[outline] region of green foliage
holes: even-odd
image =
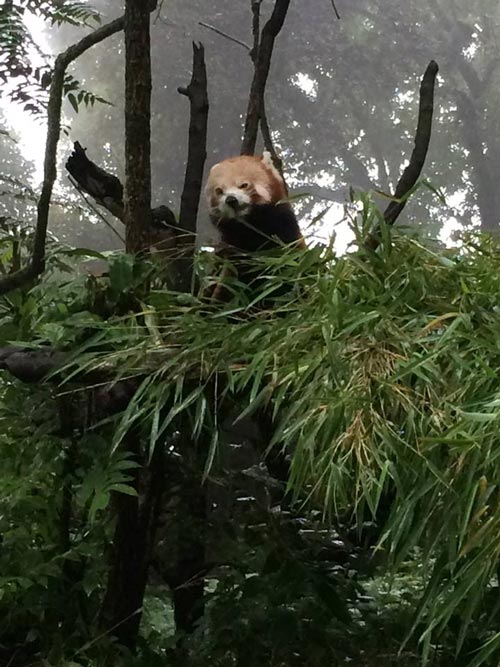
[[[25,293],[17,292],[3,300],[1,337],[47,344],[72,352],[63,373],[108,367],[116,377],[137,377],[138,390],[121,415],[78,437],[78,464],[70,466],[74,516],[69,551],[60,542],[61,494],[53,493],[54,485],[64,488],[68,443],[62,443],[49,414],[40,416],[42,432],[31,421],[41,398],[24,391],[29,409],[20,412],[19,387],[5,382],[3,408],[8,437],[2,442],[4,466],[0,504],[16,510],[3,530],[12,542],[1,565],[0,594],[10,612],[7,634],[28,626],[42,628],[55,643],[56,623],[40,620],[51,604],[55,615],[68,578],[66,562],[88,560],[82,580],[70,580],[81,594],[90,590],[90,607],[101,593],[103,565],[100,553],[109,540],[108,507],[112,491],[134,494],[129,482],[133,463],[118,445],[133,426],[150,453],[165,440],[177,449],[178,433],[187,430],[204,450],[207,480],[217,471],[221,452],[220,428],[224,418],[237,408],[241,419],[264,412],[273,416],[275,427],[269,450],[282,449],[291,459],[289,490],[296,507],[318,508],[326,522],[363,536],[374,526],[378,548],[372,565],[325,562],[281,529],[270,535],[268,516],[258,544],[240,536],[226,552],[240,555],[224,570],[216,573],[205,620],[191,644],[193,659],[218,664],[245,664],[242,648],[257,635],[259,664],[319,664],[351,654],[367,630],[391,634],[390,647],[364,639],[364,654],[356,654],[360,664],[384,650],[395,657],[399,649],[406,651],[408,664],[415,664],[417,639],[425,660],[438,661],[455,651],[457,664],[486,664],[498,655],[497,615],[498,579],[498,405],[500,249],[495,239],[465,236],[460,250],[446,251],[383,227],[379,251],[358,250],[338,259],[329,246],[254,258],[266,276],[266,288],[260,296],[240,290],[229,304],[214,305],[166,290],[150,265],[123,255],[109,256],[109,272],[101,278],[71,277],[71,263],[92,252],[52,250],[47,279]],[[379,219],[369,199],[363,196],[359,238]],[[74,647],[88,640],[91,623],[77,628]],[[395,585],[387,589],[388,572],[396,573]],[[154,288],[148,293],[142,287],[147,276]],[[151,642],[162,644],[161,634],[151,633]],[[28,450],[18,450],[21,437]]]
[[[328,247],[263,259],[273,276],[278,264],[283,276],[269,279],[269,285],[280,286],[284,276],[297,290],[279,301],[272,311],[251,312],[255,302],[232,302],[229,306],[210,310],[203,302],[180,303],[174,293],[154,290],[143,313],[109,319],[82,348],[78,363],[86,367],[107,362],[131,374],[147,373],[115,434],[116,445],[133,423],[141,427],[153,446],[160,436],[175,429],[180,416],[188,414],[194,435],[213,431],[223,405],[245,397],[243,416],[267,408],[278,422],[271,445],[293,453],[289,485],[295,497],[321,504],[327,518],[354,516],[359,526],[365,518],[377,517],[382,503],[389,503],[380,546],[388,562],[398,568],[419,545],[430,575],[415,621],[427,657],[435,639],[459,619],[458,652],[473,620],[478,618],[498,569],[497,533],[500,528],[495,510],[499,485],[496,451],[498,447],[498,392],[496,370],[499,364],[497,303],[500,287],[497,246],[493,240],[467,238],[460,253],[432,249],[409,237],[393,237],[386,228],[380,253],[361,251],[336,259]],[[209,461],[216,457],[217,441],[212,440]],[[482,637],[487,637],[489,623],[483,623]]]
[[[0,633],[0,657],[12,651],[16,656],[16,664],[26,662],[28,654],[40,664],[45,656],[51,665],[61,665],[63,656],[79,653],[84,661],[109,640],[106,636],[99,642],[92,641],[106,572],[102,554],[111,539],[113,525],[107,508],[111,492],[136,494],[129,484],[129,471],[137,466],[125,452],[111,454],[105,429],[100,437],[90,433],[77,437],[62,433],[61,411],[73,410],[73,399],[60,398],[57,402],[46,386],[34,391],[14,382],[3,373],[0,380],[0,454],[2,461],[0,477],[0,534],[3,540],[0,555],[0,615],[2,622]]]
[[[18,0],[4,4],[0,11],[0,49],[4,55],[0,62],[0,78],[10,83],[8,93],[11,100],[22,105],[23,110],[38,117],[45,114],[51,77],[51,68],[47,65],[39,65],[41,55],[47,61],[47,56],[41,53],[40,47],[35,42],[24,20],[26,14],[34,15],[46,21],[49,25],[58,27],[64,24],[76,26],[93,26],[100,21],[100,14],[86,2],[46,0]],[[79,82],[72,75],[66,74],[63,91],[76,112],[83,103],[85,107],[94,106],[95,101],[110,104],[101,97],[82,88]]]
[[[233,554],[234,560],[222,567],[213,582],[213,590],[208,596],[208,609],[197,631],[190,641],[194,664],[231,665],[323,665],[354,654],[354,649],[346,647],[345,636],[352,636],[354,625],[351,610],[357,603],[360,589],[354,578],[346,577],[345,568],[339,564],[346,555],[331,549],[337,535],[332,531],[321,531],[311,515],[302,515],[300,521],[285,514],[267,518],[266,523],[259,526],[256,514],[247,526],[248,534],[236,554],[226,543],[225,550]]]

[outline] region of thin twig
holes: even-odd
[[[234,37],[214,26],[201,21],[199,21],[198,24],[199,25],[214,32],[227,39],[243,47],[250,52],[252,48],[247,44],[239,39]]]
[[[153,22],[156,26],[156,24],[160,19],[161,21],[161,13],[163,8],[164,0],[160,0],[160,2],[156,4],[158,5],[157,9],[157,12],[155,17],[153,21]]]
[[[125,239],[119,233],[115,228],[99,210],[93,204],[87,197],[86,194],[73,177],[69,176],[68,178],[86,204],[92,211],[96,215],[100,218],[103,223],[116,235],[123,244],[125,243]]]
[[[254,75],[250,91],[241,150],[241,154],[254,155],[257,138],[260,117],[271,61],[275,40],[283,26],[289,6],[291,0],[275,0],[273,12],[263,28],[259,41],[258,52],[254,57]]]
[[[332,7],[334,12],[337,19],[340,20],[340,18],[341,18],[336,6],[335,1],[336,0],[331,0]]]
[[[423,76],[420,87],[418,120],[414,142],[414,148],[408,165],[403,172],[399,180],[394,193],[394,200],[390,202],[383,214],[385,222],[389,225],[393,225],[405,206],[408,194],[417,182],[425,162],[430,142],[432,126],[435,82],[439,67],[435,61],[430,61]],[[378,236],[379,229],[375,229],[368,237],[365,242],[365,247],[374,251],[380,244]]]

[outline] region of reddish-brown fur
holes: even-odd
[[[247,191],[253,204],[274,204],[287,198],[287,192],[285,184],[279,172],[260,156],[238,156],[226,159],[212,167],[209,174],[206,190],[208,201],[211,208],[216,208],[220,194],[216,194],[217,188],[224,190],[231,188],[237,188],[242,183],[249,183],[250,187]],[[265,192],[257,191],[255,187],[265,189]]]

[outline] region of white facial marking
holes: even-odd
[[[226,190],[223,195],[220,196],[217,208],[223,217],[231,219],[237,217],[237,215],[242,213],[248,206],[251,202],[249,195],[238,188],[234,187]],[[237,200],[236,206],[227,203],[227,199],[233,197]]]

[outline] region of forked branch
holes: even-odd
[[[253,155],[255,151],[259,124],[262,111],[266,85],[269,73],[275,40],[283,26],[289,6],[291,0],[275,0],[275,5],[271,16],[263,28],[259,39],[257,39],[255,28],[257,20],[256,15],[261,4],[257,2],[251,3],[254,11],[254,47],[252,51],[252,55],[254,62],[254,75],[251,86],[245,123],[244,134],[241,149],[241,154]]]

